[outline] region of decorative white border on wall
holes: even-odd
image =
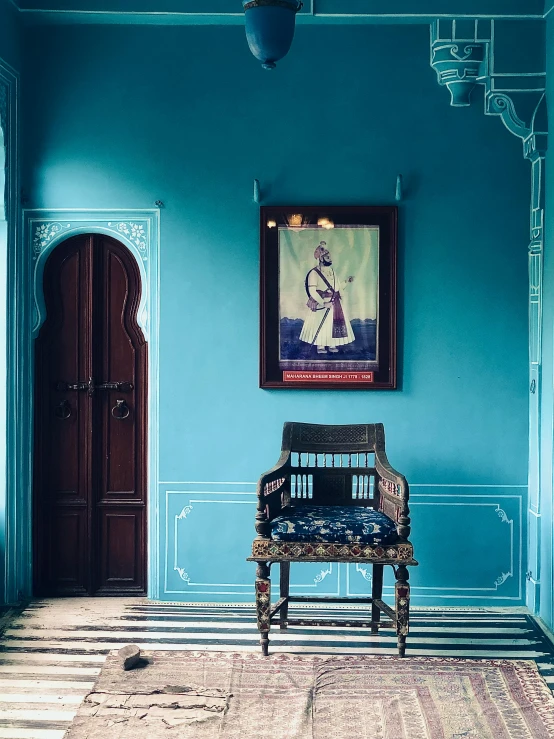
[[[410,509],[423,505],[432,506],[438,508],[446,506],[479,507],[492,507],[498,517],[499,523],[508,525],[510,535],[509,562],[490,585],[472,587],[412,586],[412,595],[424,598],[441,598],[509,600],[522,600],[523,535],[522,495],[470,495],[440,494],[436,495],[412,493],[410,497]],[[363,596],[365,592],[357,592],[352,587],[351,569],[355,564],[355,572],[369,582],[372,581],[371,570],[357,563],[348,563],[347,567],[346,584],[348,596]],[[518,514],[517,525],[519,537],[515,539],[514,522],[502,508],[510,500],[517,503]],[[511,578],[518,583],[518,595],[503,595],[499,589]],[[429,501],[417,500],[422,497],[429,498],[459,498],[456,502],[439,500]],[[383,590],[392,594],[395,586],[385,586]],[[489,541],[485,530],[483,540]],[[431,595],[420,591],[432,591]],[[417,560],[417,545],[415,553]]]
[[[476,587],[462,587],[453,582],[452,586],[412,585],[412,597],[441,602],[456,601],[509,602],[523,602],[523,540],[524,534],[523,509],[527,485],[471,485],[413,484],[409,503],[414,512],[421,506],[433,506],[437,511],[437,526],[440,525],[440,509],[455,506],[474,509],[474,519],[483,530],[483,552],[492,538],[487,525],[507,527],[508,538],[499,551],[495,551],[495,558],[499,563],[499,572],[488,581],[476,581]],[[209,540],[210,532],[199,532],[193,523],[195,509],[199,505],[247,504],[255,506],[255,482],[187,482],[160,482],[160,494],[165,493],[165,577],[163,595],[174,597],[179,594],[188,602],[200,595],[253,597],[253,572],[251,584],[243,579],[244,572],[233,582],[196,582],[193,576],[195,564],[193,556],[184,561],[178,550],[179,542],[192,535],[199,548],[198,556],[201,560],[211,550],[208,544],[204,547],[203,542]],[[332,580],[332,592],[318,590],[323,595],[370,596],[371,566],[358,563],[320,563],[313,581],[290,586],[303,594],[314,592],[327,579]],[[254,531],[245,531],[241,525],[236,530],[247,557]],[[171,573],[177,573],[182,583],[182,587],[169,586]],[[478,515],[487,509],[496,515],[485,520]],[[466,567],[475,566],[476,558],[457,564]],[[385,585],[384,592],[389,595],[393,594],[394,586]],[[274,586],[278,591],[278,575],[274,580]],[[219,572],[216,562],[213,572]],[[419,550],[416,543],[416,559]]]
[[[62,212],[33,210],[25,210],[25,222],[33,258],[33,300],[32,335],[35,339],[45,318],[45,311],[43,289],[43,274],[46,261],[53,249],[61,242],[75,235],[89,233],[103,233],[111,236],[127,246],[135,258],[141,274],[142,292],[137,319],[146,339],[150,344],[150,306],[152,289],[150,276],[152,259],[153,232],[158,232],[159,211],[111,211],[111,217],[105,218],[106,211],[97,217],[91,217],[92,211],[62,211],[67,216],[62,218]]]
[[[43,7],[39,7],[41,3],[31,3],[32,7],[24,7],[29,4],[22,0],[19,4],[14,0],[8,0],[34,22],[93,23],[188,24],[231,25],[244,24],[244,15],[239,6],[229,3],[229,8],[223,12],[221,3],[213,0],[189,0],[186,8],[157,10],[155,0],[143,1],[135,4],[132,12],[119,9],[121,4],[113,1],[104,3],[103,10],[96,10],[94,0],[90,0],[86,8],[83,2],[52,0],[43,1]],[[299,13],[299,23],[312,24],[347,20],[351,23],[364,23],[382,20],[392,21],[396,19],[410,22],[420,22],[437,17],[437,2],[432,0],[419,0],[416,7],[408,8],[409,4],[400,0],[387,0],[380,11],[373,2],[369,11],[359,7],[344,10],[345,0],[304,0],[304,7]],[[486,18],[523,19],[543,19],[543,4],[538,0],[521,0],[517,6],[505,11],[499,10],[499,3],[492,0],[480,0],[480,17]],[[461,0],[454,4],[450,3],[449,13],[438,17],[475,18],[467,13],[467,3]]]
[[[174,482],[160,483],[160,492],[163,485],[177,485],[182,489],[165,491],[165,543],[166,557],[164,585],[164,594],[169,595],[237,595],[248,594],[254,597],[254,569],[250,582],[197,582],[193,580],[194,562],[183,560],[179,548],[179,540],[187,535],[187,527],[180,522],[193,520],[195,508],[199,505],[257,505],[255,500],[242,500],[243,496],[254,499],[256,483]],[[320,570],[307,582],[290,584],[290,589],[302,594],[316,589],[327,579],[327,588],[331,582],[331,590],[325,590],[324,595],[338,597],[340,593],[341,568],[338,563],[316,564],[315,568]],[[185,497],[185,503],[178,513],[170,513],[170,499],[172,495]],[[176,572],[185,585],[178,589],[169,587],[169,577],[172,572]],[[227,486],[238,486],[252,489],[238,491],[226,490]],[[250,541],[246,541],[245,552],[250,551]],[[212,499],[192,497],[206,494]],[[209,590],[190,590],[197,587],[210,588]],[[252,539],[255,531],[252,524]],[[253,513],[250,520],[254,521]],[[202,559],[200,551],[198,555]]]
[[[186,506],[177,514],[173,518],[173,531],[174,535],[173,544],[173,571],[178,573],[187,588],[191,587],[224,588],[253,588],[253,584],[220,582],[195,582],[186,570],[192,571],[195,562],[182,563],[182,567],[178,560],[178,550],[179,534],[182,529],[179,523],[188,519],[192,511],[200,505],[206,505],[215,504],[219,506],[224,505],[247,505],[256,506],[256,501],[246,501],[233,499],[221,500],[190,498]],[[167,576],[171,561],[169,557],[166,572],[166,593],[186,593],[186,589],[172,590],[167,589]],[[166,547],[169,551],[169,539],[169,515],[166,517]],[[166,491],[166,498],[168,502],[170,494],[181,495],[184,491]],[[209,547],[202,552],[199,551],[199,559],[209,555]],[[205,594],[213,592],[213,590],[195,591]],[[166,503],[166,512],[168,507]]]
[[[529,377],[530,389],[529,412],[529,454],[527,527],[528,531],[528,554],[527,604],[532,611],[537,611],[540,601],[541,511],[541,439],[540,410],[542,390],[542,308],[545,207],[545,160],[548,142],[548,121],[546,96],[545,21],[540,19],[529,20],[525,29],[527,36],[519,42],[525,44],[534,65],[513,66],[521,63],[521,56],[496,55],[497,48],[513,44],[513,38],[502,35],[514,32],[491,18],[483,19],[475,17],[471,23],[452,18],[446,20],[438,19],[431,26],[431,65],[436,71],[439,84],[449,87],[452,106],[462,107],[471,104],[471,90],[477,85],[484,85],[485,114],[498,116],[508,130],[522,141],[524,158],[531,163],[530,238],[528,246],[529,280]],[[545,4],[545,18],[552,9]],[[545,441],[551,446],[551,438]]]
[[[142,286],[142,292],[137,318],[148,345],[148,497],[147,508],[148,530],[148,596],[154,599],[159,597],[159,504],[158,500],[159,394],[159,276],[160,224],[159,209],[145,209],[87,210],[81,209],[24,209],[24,238],[30,262],[31,290],[31,323],[29,330],[32,352],[35,339],[45,318],[45,307],[43,287],[43,276],[45,263],[55,247],[68,238],[81,234],[97,233],[111,236],[126,246],[135,258],[140,271]]]

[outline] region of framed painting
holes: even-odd
[[[260,388],[391,389],[396,388],[396,292],[397,208],[393,206],[374,207],[356,206],[264,206],[260,208],[261,224],[261,261]]]

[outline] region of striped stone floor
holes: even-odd
[[[90,691],[108,652],[134,642],[145,650],[185,650],[248,651],[259,650],[252,606],[185,605],[149,602],[143,599],[83,599],[38,600],[12,620],[4,631],[0,645],[0,739],[62,739],[84,696]],[[437,610],[413,610],[407,655],[480,658],[535,659],[549,685],[554,690],[554,648],[530,616],[522,612],[459,609]],[[354,624],[347,628],[327,628],[293,627],[287,632],[272,631],[270,645],[271,652],[396,654],[396,639],[392,631],[385,630],[377,638]],[[352,608],[318,609],[304,607],[291,610],[291,615],[299,618],[310,615],[353,621],[367,617],[367,612]]]

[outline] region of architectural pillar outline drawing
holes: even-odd
[[[464,107],[471,105],[471,95],[477,83],[486,53],[486,44],[475,42],[471,43],[467,42],[459,43],[436,40],[432,43],[431,52],[431,65],[436,71],[439,84],[444,85],[448,88],[451,94],[451,105],[455,107]]]
[[[529,571],[527,601],[531,610],[536,610],[540,594],[540,451],[541,447],[540,424],[542,346],[542,303],[545,203],[545,159],[548,141],[548,125],[546,100],[545,19],[530,19],[525,21],[524,36],[511,21],[489,19],[437,20],[431,25],[431,66],[437,72],[439,83],[449,87],[452,95],[451,106],[469,105],[471,93],[476,86],[484,86],[484,114],[498,116],[506,128],[522,142],[523,155],[531,166],[530,238],[528,246],[529,300],[529,362],[530,416],[528,494],[528,567]],[[516,43],[525,53],[518,58],[523,68],[511,68],[513,55],[506,53]],[[475,64],[482,55],[477,72]]]

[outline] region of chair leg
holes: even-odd
[[[290,577],[290,561],[280,561],[280,598],[288,598],[283,604],[280,610],[280,620],[279,622],[280,630],[287,630],[288,610],[289,585]]]
[[[404,565],[399,565],[396,570],[395,596],[396,618],[396,628],[398,640],[399,657],[405,657],[406,639],[409,629],[409,611],[410,587],[408,583],[409,575],[408,568]]]
[[[379,626],[381,611],[374,601],[382,598],[383,580],[383,575],[384,565],[380,564],[373,564],[372,587],[372,601],[371,618],[372,622],[371,631],[372,634],[379,634]]]
[[[268,656],[270,621],[271,598],[270,565],[266,562],[257,562],[255,589],[257,624],[260,634],[260,642],[263,656]]]

